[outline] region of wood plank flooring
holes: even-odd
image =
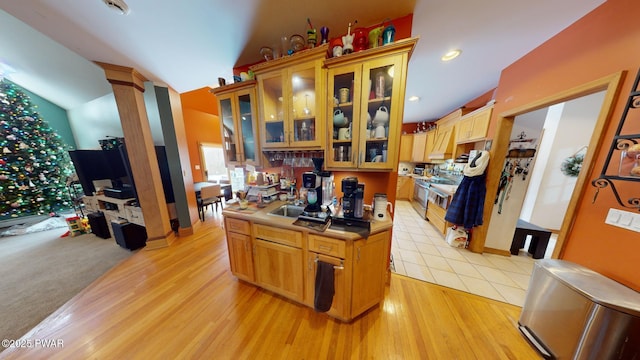
[[[212,217],[209,213],[203,226],[193,235],[180,238],[169,248],[137,252],[88,287],[21,339],[32,343],[30,348],[9,348],[0,353],[0,359],[312,359],[540,359],[516,328],[520,311],[519,307],[393,274],[383,302],[350,323],[344,323],[238,280],[230,272],[220,213]],[[62,340],[63,347],[51,348],[36,345],[36,340]]]

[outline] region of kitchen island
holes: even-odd
[[[249,208],[242,210],[232,203],[223,210],[224,224],[232,273],[238,278],[292,300],[313,308],[316,294],[316,274],[319,262],[333,265],[333,272],[335,293],[328,314],[343,321],[350,321],[364,312],[382,301],[389,270],[389,255],[392,221],[389,215],[385,221],[376,220],[371,222],[370,233],[366,238],[355,232],[338,230],[329,228],[322,232],[293,224],[297,218],[269,214],[286,203],[281,201],[275,201],[260,209],[254,204],[250,204]]]

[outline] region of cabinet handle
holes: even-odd
[[[344,260],[340,260],[340,265],[335,265],[332,267],[336,270],[344,270]],[[319,260],[319,258],[316,254],[316,259],[315,257],[314,261],[316,264]]]
[[[361,257],[361,248],[358,248],[357,251],[357,260],[360,261]]]
[[[331,251],[332,247],[330,246],[323,245],[319,245],[318,248],[326,251]]]

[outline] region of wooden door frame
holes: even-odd
[[[481,253],[485,251],[484,246],[494,205],[493,201],[494,195],[497,191],[503,164],[507,154],[509,141],[516,116],[520,115],[598,92],[605,91],[605,95],[584,160],[582,170],[579,174],[563,221],[553,253],[551,258],[558,258],[562,256],[565,246],[565,239],[570,232],[575,221],[576,209],[585,194],[587,182],[587,176],[592,173],[594,165],[593,160],[595,155],[600,153],[603,141],[604,130],[608,127],[615,103],[626,71],[620,71],[604,77],[532,102],[504,111],[497,115],[496,129],[490,154],[491,160],[488,166],[487,189],[483,218],[488,220],[485,224],[474,230],[474,236],[469,248],[472,252]]]

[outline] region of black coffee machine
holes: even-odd
[[[347,177],[342,180],[342,187],[341,189],[343,193],[342,204],[343,217],[347,218],[355,218],[356,202],[356,194],[358,187],[358,181],[357,177]]]
[[[322,182],[321,171],[324,158],[312,158],[314,165],[314,171],[310,172],[306,172],[302,174],[302,186],[308,190],[307,195],[307,202],[308,204],[305,209],[305,212],[312,213],[320,212],[323,198],[322,189]]]

